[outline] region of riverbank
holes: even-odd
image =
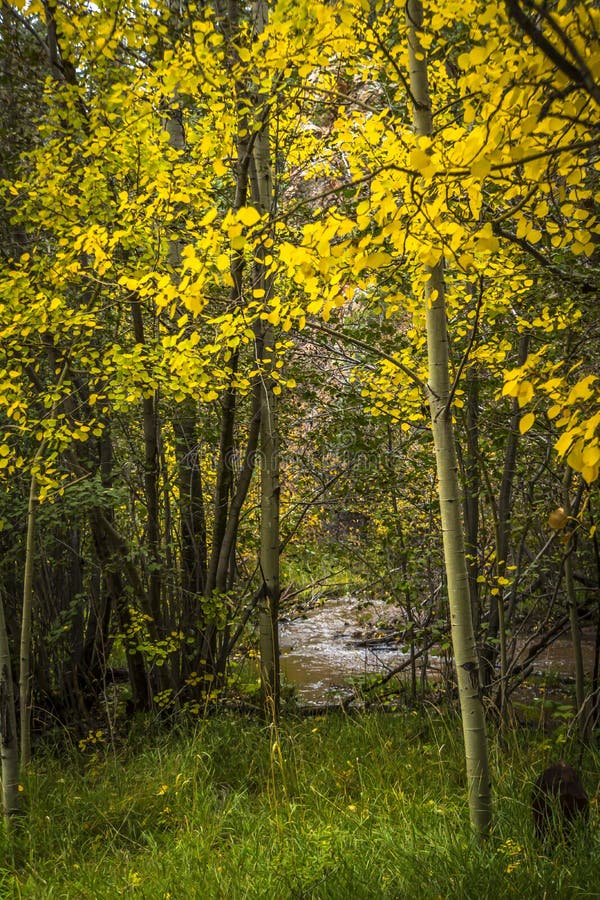
[[[600,756],[586,751],[580,769],[592,803],[589,834],[578,833],[570,846],[558,846],[547,855],[534,839],[530,809],[531,783],[549,761],[577,756],[564,742],[565,733],[543,738],[536,733],[519,737],[511,733],[502,747],[492,735],[490,745],[495,797],[495,829],[488,843],[478,848],[470,837],[465,798],[463,747],[457,716],[428,708],[421,712],[348,716],[340,713],[306,720],[286,719],[278,732],[252,720],[223,716],[200,722],[193,734],[150,734],[147,721],[137,722],[128,740],[118,747],[111,746],[105,734],[94,734],[71,752],[69,761],[39,754],[25,786],[31,809],[13,846],[4,841],[0,855],[0,895],[4,898],[90,898],[108,900],[127,895],[152,900],[271,898],[410,898],[559,897],[593,897],[600,881],[600,836],[598,832],[598,783]]]

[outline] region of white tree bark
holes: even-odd
[[[276,720],[279,712],[280,692],[280,669],[278,625],[280,590],[279,557],[280,530],[279,523],[279,453],[277,403],[272,375],[275,353],[275,336],[273,326],[265,320],[260,322],[257,335],[257,361],[262,369],[260,442],[261,454],[261,496],[260,563],[263,583],[259,608],[259,634],[262,701],[267,717]],[[270,154],[269,116],[266,106],[268,98],[260,94],[257,99],[258,113],[262,118],[262,124],[255,140],[253,158],[252,189],[253,202],[260,212],[270,214],[273,200],[273,189]],[[255,286],[262,289],[267,300],[272,286],[263,261],[265,254],[264,246],[256,247]],[[255,33],[260,36],[268,21],[268,0],[256,0],[253,8]]]
[[[492,813],[491,790],[484,716],[479,680],[479,669],[472,620],[461,508],[461,500],[451,406],[448,339],[443,266],[442,261],[428,269],[425,296],[428,361],[428,394],[436,459],[439,497],[453,649],[456,667],[465,747],[469,805],[471,822],[476,833],[482,837],[489,831]],[[414,127],[417,135],[432,136],[432,119],[426,57],[419,35],[423,21],[422,0],[408,0],[407,7],[410,79]]]
[[[6,627],[4,603],[0,595],[0,744],[3,811],[7,829],[10,828],[11,821],[20,811],[19,774],[19,751],[17,735],[14,690],[8,636]]]
[[[21,737],[21,764],[25,766],[29,765],[31,754],[31,697],[32,693],[31,676],[32,615],[33,599],[33,581],[35,550],[35,535],[37,500],[37,480],[35,472],[31,474],[27,519],[26,546],[21,624],[19,685]]]

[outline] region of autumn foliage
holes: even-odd
[[[229,660],[264,593],[264,562],[259,562],[259,474],[265,439],[265,385],[280,405],[282,537],[276,550],[296,561],[305,547],[323,548],[354,514],[364,516],[364,543],[349,556],[391,576],[376,589],[411,609],[425,628],[446,614],[440,603],[439,517],[430,500],[437,486],[424,401],[428,381],[424,298],[432,269],[443,273],[451,383],[445,414],[454,417],[464,501],[470,599],[490,697],[500,654],[502,680],[508,679],[509,624],[558,593],[566,555],[579,549],[593,559],[600,464],[600,382],[598,370],[600,12],[592,2],[428,2],[419,36],[428,71],[432,109],[431,134],[414,129],[405,1],[275,2],[260,29],[253,19],[257,4],[30,0],[2,5],[0,47],[7,64],[0,85],[2,252],[0,263],[0,553],[7,608],[17,622],[21,607],[27,497],[32,484],[38,535],[35,553],[34,694],[39,708],[64,716],[93,702],[115,648],[126,658],[136,708],[180,706],[198,714],[226,684]],[[271,190],[265,203],[257,148],[266,137]]]

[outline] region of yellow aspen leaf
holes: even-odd
[[[519,383],[517,391],[515,395],[518,401],[519,408],[522,408],[532,399],[534,391],[532,383],[526,380]]]
[[[582,244],[586,244],[591,240],[591,235],[589,231],[585,229],[576,229],[574,233],[575,239]]]
[[[564,432],[556,442],[554,448],[559,456],[564,456],[569,450],[573,442],[574,438],[572,432],[568,431]]]
[[[418,257],[425,265],[433,267],[439,262],[442,256],[442,250],[438,248],[426,245],[423,245],[417,252]]]
[[[479,231],[476,235],[477,242],[475,247],[479,250],[495,251],[499,249],[499,242],[493,233],[492,224],[488,222]]]
[[[491,164],[489,160],[481,157],[473,162],[470,168],[471,173],[475,178],[482,179],[486,177],[491,172]]]
[[[568,454],[567,459],[568,464],[576,471],[581,472],[584,466],[582,451],[583,447],[583,440],[578,439]]]
[[[322,238],[317,245],[317,254],[322,257],[329,256],[330,252],[330,241],[326,238]]]
[[[331,315],[331,311],[335,304],[332,300],[328,300],[323,304],[322,315],[325,321],[329,321]]]
[[[412,150],[410,154],[410,163],[412,167],[420,171],[428,167],[431,161],[430,155],[422,149],[417,147]]]
[[[420,148],[414,148],[410,154],[410,166],[415,169],[422,175],[426,177],[432,176],[436,171],[436,167],[433,162],[431,155]]]
[[[597,480],[600,469],[600,465],[590,466],[584,465],[581,470],[581,474],[586,483],[590,484]]]
[[[200,221],[198,225],[202,227],[212,223],[217,216],[218,212],[216,207],[207,211]]]
[[[565,379],[556,377],[557,378],[552,378],[543,383],[542,386],[547,392],[551,392],[562,385]]]
[[[204,296],[198,293],[190,292],[185,294],[183,298],[186,308],[194,315],[198,315],[204,308],[206,304],[206,300]]]
[[[596,431],[600,425],[600,412],[599,412],[584,422],[585,432],[585,439],[590,440],[595,436]]]
[[[251,227],[259,221],[261,217],[259,211],[254,207],[243,207],[238,210],[237,215],[238,220],[246,226]]]
[[[366,256],[364,263],[365,267],[375,268],[379,268],[389,264],[391,260],[391,258],[389,254],[383,251],[379,251]]]
[[[584,466],[591,467],[597,466],[600,462],[600,446],[597,444],[590,444],[585,447],[582,454],[582,458]]]
[[[523,416],[522,416],[519,422],[519,430],[522,435],[526,433],[530,429],[534,423],[535,419],[535,415],[530,412]]]
[[[486,47],[480,46],[476,46],[468,53],[469,61],[472,66],[477,66],[482,64],[488,61],[488,53]]]
[[[580,400],[587,400],[593,393],[591,386],[596,379],[594,375],[590,375],[578,382],[571,390],[568,397],[567,403],[572,404]]]

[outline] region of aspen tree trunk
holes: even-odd
[[[31,754],[31,652],[32,630],[33,582],[35,548],[35,538],[37,491],[37,479],[34,472],[31,476],[28,505],[25,560],[21,622],[19,685],[19,699],[21,736],[21,764],[25,766],[29,765]]]
[[[161,603],[162,574],[161,543],[160,536],[159,467],[158,439],[160,426],[158,418],[158,394],[154,390],[150,396],[145,396],[142,401],[142,420],[144,447],[144,482],[147,511],[146,520],[146,539],[148,550],[148,610],[152,618],[151,629],[155,640],[164,637],[164,615]],[[138,297],[133,297],[131,304],[132,323],[135,342],[144,350],[146,346],[146,342],[142,308]]]
[[[443,267],[441,262],[428,269],[425,293],[427,341],[429,365],[428,391],[435,451],[453,647],[455,659],[464,736],[470,817],[474,831],[482,837],[488,833],[492,815],[491,792],[484,714],[480,691],[478,662],[475,643],[468,587],[468,579],[450,395],[448,335],[444,291]],[[409,0],[407,5],[410,82],[414,127],[418,135],[429,136],[433,133],[426,58],[419,36],[423,21],[423,10],[420,0]]]
[[[237,389],[231,385],[224,393],[222,401],[220,439],[217,474],[215,490],[214,516],[210,563],[208,570],[206,588],[206,594],[209,598],[215,589],[222,590],[222,585],[218,583],[217,571],[224,538],[228,524],[230,495],[233,483],[234,434],[237,400]],[[232,361],[235,367],[233,371],[237,370],[238,353],[233,356]],[[238,296],[242,293],[240,288]]]
[[[260,400],[261,494],[260,559],[263,586],[259,608],[259,633],[262,700],[266,716],[276,721],[279,712],[280,692],[280,669],[278,623],[280,590],[279,561],[279,458],[277,409],[272,374],[275,351],[275,338],[273,326],[263,319],[257,326],[256,348],[261,370]],[[261,213],[271,213],[273,190],[270,159],[270,142],[268,113],[266,106],[268,99],[259,94],[258,103],[266,104],[262,111],[262,125],[254,143],[252,190],[254,203]],[[272,281],[266,275],[264,262],[265,250],[262,246],[257,249],[255,286],[265,291],[264,298],[268,300]],[[268,23],[268,0],[257,0],[253,8],[255,33],[260,35]]]
[[[230,503],[224,530],[219,546],[219,553],[214,578],[214,586],[220,592],[224,592],[227,588],[227,579],[230,560],[235,550],[235,542],[242,508],[249,490],[255,466],[257,448],[259,444],[262,400],[262,383],[256,383],[253,387],[252,404],[247,441],[242,463],[237,480],[237,486]]]
[[[199,458],[195,450],[198,419],[197,403],[187,399],[174,419],[175,442],[179,471],[179,513],[181,529],[181,603],[179,617],[185,631],[195,630],[198,638],[193,655],[180,651],[179,675],[185,675],[201,666],[204,670],[213,668],[215,627],[213,622],[206,619],[199,600],[205,595],[210,577],[207,550],[207,532],[204,507],[204,489]],[[184,120],[185,107],[176,88],[172,96],[172,102],[165,110],[165,129],[169,136],[169,146],[183,155],[186,147]],[[169,0],[168,34],[175,47],[185,28],[184,6],[177,0]],[[168,259],[173,271],[173,281],[179,281],[182,266],[181,245],[174,231],[169,238]],[[213,545],[220,532],[217,517],[213,532]]]
[[[28,504],[25,560],[23,582],[23,598],[21,618],[19,685],[19,698],[21,749],[20,765],[24,767],[29,764],[31,755],[31,698],[32,694],[31,675],[32,614],[33,602],[33,583],[35,547],[36,513],[38,497],[38,481],[35,468],[45,452],[47,442],[44,437],[37,450],[33,460]],[[68,370],[68,360],[64,364],[56,385],[59,394]],[[56,414],[59,402],[57,399],[52,408],[52,419]]]
[[[230,362],[231,382],[222,399],[219,457],[216,482],[211,551],[208,564],[205,593],[208,598],[227,593],[231,568],[234,559],[240,515],[249,490],[255,466],[259,439],[261,406],[258,385],[253,385],[252,404],[246,446],[240,471],[236,479],[234,475],[235,442],[234,433],[238,408],[238,388],[234,385],[239,363],[239,351],[234,351]],[[254,138],[248,118],[248,86],[238,79],[235,84],[237,119],[237,134],[236,189],[232,208],[235,212],[247,204],[250,170],[253,165],[253,152]],[[230,67],[240,64],[236,41],[240,32],[241,5],[234,0],[214,4],[220,28],[225,36]],[[243,250],[234,250],[231,255],[230,271],[232,282],[229,300],[232,306],[243,306],[245,257]],[[217,634],[213,625],[211,633],[207,630],[201,657],[210,661],[218,678],[224,673],[226,663],[225,634],[221,635],[222,643],[219,651],[216,644]]]
[[[179,516],[181,539],[182,620],[185,628],[191,628],[197,609],[197,598],[204,593],[207,575],[207,533],[205,516],[203,487],[197,443],[197,406],[194,400],[188,398],[180,406],[172,420],[175,437],[175,446],[178,469],[179,497]]]
[[[14,692],[8,635],[6,627],[4,600],[0,595],[0,745],[3,810],[7,831],[10,827],[11,821],[20,811],[19,776],[19,754],[17,734]]]
[[[258,440],[258,430],[254,439],[254,425],[256,412],[253,406],[247,450],[244,459],[244,472],[251,477],[238,478],[238,486],[232,498],[234,478],[233,462],[234,456],[234,431],[237,408],[237,389],[232,383],[225,392],[222,402],[222,410],[219,455],[215,493],[214,520],[211,551],[206,584],[206,596],[210,597],[214,591],[224,592],[226,588],[226,572],[235,543],[240,512],[248,490],[254,465],[254,456]],[[242,102],[238,100],[239,123],[238,130],[243,136],[238,137],[236,176],[236,193],[232,209],[237,210],[247,203],[248,178],[252,155],[252,148],[248,136],[249,127],[246,114],[239,112]],[[243,251],[234,251],[230,271],[233,284],[230,295],[230,303],[238,305],[242,304],[244,259]],[[236,34],[238,29],[237,10],[233,10],[229,19],[225,20],[228,32]],[[236,350],[230,363],[232,382],[238,368],[239,354]],[[239,88],[241,94],[246,94]],[[248,460],[251,464],[248,470]]]
[[[259,624],[261,691],[265,713],[271,718],[276,719],[279,713],[280,691],[280,669],[278,624],[280,589],[279,562],[279,460],[276,398],[272,390],[273,384],[267,370],[263,374],[261,425],[261,514],[260,537],[260,563],[263,583],[259,608]],[[273,328],[267,327],[262,341],[263,363],[265,370],[272,365],[274,349]]]
[[[576,705],[580,736],[584,741],[586,728],[586,707],[584,667],[580,625],[577,608],[577,600],[573,570],[573,557],[576,546],[576,534],[571,522],[569,522],[565,531],[569,541],[566,547],[564,561],[565,586],[566,590],[575,669]],[[564,512],[570,518],[573,513],[570,494],[572,471],[567,465],[562,487]]]
[[[480,479],[479,462],[479,374],[470,369],[466,374],[465,381],[466,405],[466,451],[464,467],[464,502],[465,533],[469,590],[474,633],[477,634],[481,619],[481,613],[478,578],[479,574],[478,552]]]
[[[146,504],[146,525],[145,540],[147,548],[148,587],[144,597],[146,609],[150,616],[148,627],[151,639],[157,643],[163,639],[168,630],[167,618],[162,602],[163,573],[164,569],[161,548],[160,497],[159,448],[160,422],[158,412],[158,391],[154,390],[151,395],[142,399],[142,422],[144,449],[144,489]],[[134,340],[143,349],[147,346],[142,309],[139,299],[135,296],[130,303]],[[160,692],[173,686],[172,672],[169,662],[162,666],[157,666],[153,674],[153,684]]]
[[[496,574],[499,579],[505,576],[509,546],[510,525],[513,489],[516,469],[518,446],[520,439],[519,422],[521,414],[517,399],[513,399],[511,405],[511,415],[505,449],[503,469],[499,492],[495,526],[496,544]],[[491,596],[488,627],[485,644],[482,649],[480,664],[484,691],[489,688],[495,676],[495,665],[500,649],[500,686],[496,705],[502,722],[504,714],[507,669],[506,656],[506,634],[503,593]],[[518,348],[518,365],[523,365],[527,359],[530,340],[530,334],[526,333],[520,336]]]
[[[116,530],[112,520],[112,510],[104,511],[96,507],[89,511],[90,530],[97,560],[101,570],[110,608],[114,609],[120,631],[124,638],[124,646],[134,707],[135,711],[148,710],[152,707],[152,694],[143,654],[137,647],[138,639],[132,639],[133,626],[130,607],[130,595],[123,582],[121,571],[125,574],[134,596],[143,604],[144,598],[143,586],[136,569],[128,559],[128,544]]]

